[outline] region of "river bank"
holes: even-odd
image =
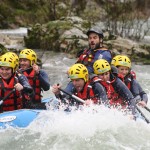
[[[132,60],[133,61],[139,64],[150,64],[150,40],[149,42],[150,36],[147,36],[139,43],[136,42],[131,40],[118,37],[114,40],[112,40],[104,41],[104,45],[110,49],[111,49],[113,54],[125,54],[129,56]],[[19,51],[25,48],[26,47],[25,44],[24,37],[27,37],[28,35],[28,30],[29,29],[21,27],[23,28],[14,29],[0,30],[0,43],[2,44],[9,50]],[[69,57],[75,57],[74,54],[71,53],[67,51],[67,55]],[[87,39],[86,38],[84,44],[85,46],[83,47],[87,47],[88,46]],[[109,35],[106,33],[103,34],[107,37]],[[64,46],[65,47],[70,47],[66,44],[62,46]],[[68,55],[69,53],[72,55]],[[65,50],[64,52],[66,52]],[[140,60],[139,58],[140,56]],[[83,39],[82,40],[83,42]]]

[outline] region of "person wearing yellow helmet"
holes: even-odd
[[[106,60],[102,59],[95,61],[94,65],[93,63],[94,72],[95,74],[100,76],[102,80],[107,82],[108,81],[110,80],[110,72],[111,68],[109,64]]]
[[[17,70],[19,66],[19,58],[17,54],[13,52],[8,52],[6,53],[12,56],[10,57],[13,57],[16,61],[17,62],[16,69]]]
[[[128,56],[122,55],[119,55],[115,56],[112,60],[112,62],[110,63],[118,68],[118,78],[119,76],[122,80],[127,86],[132,93],[135,98],[136,99],[137,99],[138,106],[139,105],[144,107],[146,106],[148,101],[148,97],[144,90],[143,90],[141,86],[136,79],[135,72],[131,70],[131,61]]]
[[[82,64],[78,63],[71,66],[68,72],[69,78],[71,79],[73,86],[72,90],[71,88],[71,93],[82,99],[87,102],[90,100],[92,100],[92,102],[96,104],[100,102],[101,101],[106,101],[107,99],[106,93],[104,89],[100,83],[97,83],[93,84],[89,79],[89,74],[87,68]],[[61,97],[62,99],[62,96],[59,89],[62,86],[58,85],[53,85],[52,91],[58,98]],[[66,86],[66,91],[70,93],[70,89],[69,91],[67,88]]]
[[[18,66],[18,59],[17,54],[14,58],[14,54],[10,53],[6,53],[0,57],[0,99],[4,99],[2,98],[6,96],[12,91],[13,92],[8,98],[4,100],[0,108],[0,112],[9,111],[15,110],[23,108],[23,103],[24,105],[23,98],[25,96],[29,99],[32,94],[33,91],[27,80],[25,76],[16,74],[16,70]],[[13,90],[14,89],[16,90]]]
[[[99,82],[104,86],[107,92],[107,96],[109,100],[109,104],[112,106],[116,107],[121,105],[123,109],[129,106],[129,108],[131,108],[133,114],[135,114],[135,101],[133,96],[129,89],[126,86],[117,76],[113,74],[113,71],[110,65],[106,60],[102,59],[95,61],[94,65],[93,63],[94,73],[99,77],[100,81]],[[95,80],[93,77],[93,81]],[[97,81],[97,78],[96,79]]]
[[[123,55],[119,55],[115,56],[112,60],[112,62],[110,63],[118,68],[119,75],[120,74],[124,75],[123,76],[124,78],[127,74],[128,76],[129,71],[130,73],[131,67],[131,61],[127,56]]]
[[[104,59],[108,61],[110,63],[112,59],[111,51],[104,47],[103,44],[104,35],[102,31],[99,27],[95,26],[91,28],[87,31],[87,32],[89,47],[84,49],[84,50],[79,51],[77,55],[77,59],[76,63],[80,63],[84,64],[87,68],[90,76],[92,76],[94,72],[93,71],[93,65],[96,60],[100,59]],[[70,81],[69,86],[70,89],[74,87],[73,86],[71,82]]]
[[[23,73],[27,78],[31,86],[34,90],[35,95],[32,99],[32,103],[34,104],[39,104],[39,106],[37,105],[37,107],[42,107],[40,104],[42,105],[41,100],[42,95],[41,94],[42,90],[47,91],[50,89],[50,85],[49,80],[47,73],[43,70],[36,64],[37,62],[37,56],[35,52],[31,49],[24,49],[20,52],[19,57],[19,71],[22,71]],[[43,106],[44,109],[47,109],[45,108],[47,107]],[[36,107],[36,106],[34,107],[35,109]],[[26,106],[29,107],[31,106]],[[32,109],[32,106],[31,107]]]

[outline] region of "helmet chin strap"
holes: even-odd
[[[33,60],[31,60],[30,67],[32,67],[35,63],[35,61]]]

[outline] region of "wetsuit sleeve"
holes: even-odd
[[[33,94],[34,93],[32,88],[29,83],[27,78],[25,77],[27,76],[21,75],[19,76],[18,77],[19,82],[23,87],[23,91],[24,93],[29,95],[32,96]]]
[[[70,81],[67,85],[65,89],[65,91],[72,93],[72,92],[74,88],[73,83],[72,85],[72,81]]]
[[[67,85],[65,89],[63,90],[66,91],[68,93],[73,94],[74,88],[74,87],[71,81],[67,84]],[[65,98],[70,99],[70,97],[66,94],[62,92],[59,94],[54,96],[56,96],[56,97],[61,99]]]
[[[95,96],[96,97],[104,103],[107,101],[108,101],[108,100],[107,96],[106,91],[102,85],[98,82],[95,82],[93,86],[92,85]]]
[[[122,97],[126,100],[128,101],[133,98],[133,96],[131,92],[125,84],[118,78],[116,78],[116,81],[112,83],[113,86],[116,92]]]
[[[44,91],[48,91],[50,88],[50,84],[49,79],[47,74],[44,70],[40,70],[39,74],[39,78],[41,87]]]
[[[137,81],[138,80],[134,79],[131,81],[131,91],[134,97],[140,96],[140,100],[145,101],[147,104],[148,100],[148,96],[147,95],[140,85]]]
[[[132,111],[133,116],[135,114],[135,110],[136,106],[135,103],[136,105],[134,97],[131,92],[125,84],[118,78],[116,78],[115,82],[112,83],[113,86],[115,90],[123,99],[127,101],[129,107]]]
[[[23,91],[22,89],[21,93],[23,97],[22,101],[23,105],[23,108],[29,108],[31,107],[28,107],[32,105],[30,104],[32,99],[34,95],[34,91],[30,85],[27,78],[25,77],[27,76],[21,75],[16,76],[18,77],[19,84],[20,83],[23,87]]]

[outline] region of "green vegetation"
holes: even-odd
[[[120,21],[123,23],[123,28],[127,27],[131,26],[133,24],[128,24],[128,26],[127,25],[128,20],[132,21],[134,19],[147,19],[149,16],[150,1],[148,0],[127,0],[123,2],[119,0],[90,0],[92,1],[84,0],[30,0],[1,0],[0,11],[0,28],[8,28],[22,26],[26,26],[33,25],[37,23],[43,24],[49,22],[49,21],[58,20],[63,17],[72,16],[78,16],[92,23],[94,23],[100,20],[106,22],[107,28],[111,28],[113,27],[115,33],[117,33],[116,29],[118,26],[117,22]]]
[[[85,43],[86,42],[81,40],[87,38],[81,33],[85,33],[91,26],[100,21],[104,23],[104,30],[108,32],[110,35],[103,40],[115,40],[118,35],[122,37],[127,37],[131,39],[138,40],[148,33],[150,29],[147,25],[143,35],[141,35],[142,31],[143,24],[148,20],[150,12],[150,0],[124,0],[123,2],[120,0],[62,0],[1,0],[0,11],[0,29],[9,28],[28,27],[28,36],[24,38],[26,47],[38,49],[60,51],[72,53],[75,53],[81,49],[82,49]],[[149,57],[142,54],[137,55],[133,54],[132,58],[140,58],[138,57],[149,59]],[[149,46],[145,45],[140,47],[149,51]],[[81,34],[79,36],[75,33],[71,34],[73,28],[74,30]],[[109,42],[107,45],[110,49],[114,48]],[[64,34],[67,30],[71,36]],[[131,29],[134,29],[134,33],[130,34]],[[122,51],[122,47],[120,47],[120,51]],[[77,15],[80,18],[76,18]],[[119,47],[117,50],[119,51]]]
[[[3,46],[1,43],[0,46],[0,56],[6,53],[7,51],[8,50],[4,47],[6,46]]]
[[[73,28],[74,27],[79,29],[80,30],[85,30],[90,27],[90,23],[87,21],[82,21],[82,23],[81,24],[71,18],[63,18],[60,20],[51,21],[46,24],[36,24],[30,29],[28,29],[28,36],[24,38],[26,45],[26,47],[50,50],[61,51],[69,52],[74,53],[78,50],[82,48],[83,47],[80,47],[78,43],[80,38],[83,38],[75,35],[70,36],[72,37],[63,37],[64,32],[69,30]],[[61,48],[60,45],[62,44],[67,45],[69,45],[64,47],[66,48]],[[66,41],[67,38],[67,40],[71,39],[71,41]],[[79,26],[80,24],[81,26],[81,27]]]
[[[0,23],[0,28],[9,28],[23,26],[27,26],[32,25],[37,23],[41,23],[42,24],[47,22],[51,20],[55,20],[67,15],[68,12],[67,12],[69,5],[68,0],[64,1],[66,0],[29,0],[1,0],[0,11],[0,19],[2,20]]]

